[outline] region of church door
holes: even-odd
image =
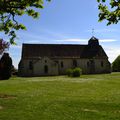
[[[47,74],[48,72],[48,66],[46,64],[44,67],[44,73]]]

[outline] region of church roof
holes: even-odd
[[[22,51],[22,59],[34,58],[43,57],[48,56],[46,57],[55,58],[91,58],[91,59],[96,57],[97,58],[107,58],[107,56],[103,49],[100,45],[93,46],[87,45],[80,45],[76,44],[78,45],[70,44],[23,44]]]

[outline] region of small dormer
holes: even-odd
[[[99,44],[99,40],[93,36],[94,37],[90,37],[92,38],[88,41],[88,45],[93,46],[98,46]]]

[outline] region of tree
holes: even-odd
[[[0,39],[0,55],[2,55],[5,50],[8,49],[10,44],[8,43],[10,42],[7,42],[2,39]]]
[[[23,16],[25,14],[34,18],[38,18],[39,14],[36,10],[35,12],[36,7],[38,9],[42,9],[43,7],[43,0],[0,0],[0,31],[2,31],[7,35],[10,37],[10,43],[13,44],[15,43],[14,40],[16,37],[16,30],[21,30],[19,29],[25,30],[26,28],[23,24],[19,23],[16,18],[18,16]],[[49,1],[51,0],[47,0],[45,1]]]
[[[12,60],[8,53],[4,53],[1,59],[0,60],[0,80],[5,80],[10,78],[11,76],[12,64]]]
[[[115,72],[120,72],[120,54],[114,61],[112,64],[112,71]]]
[[[97,0],[99,4],[98,7],[99,11],[100,9],[99,17],[99,21],[107,20],[107,25],[113,24],[117,24],[119,22],[120,18],[120,0],[110,0],[109,5],[107,5],[107,1],[105,0]]]
[[[11,75],[11,69],[12,59],[10,58],[8,53],[5,53],[6,49],[8,49],[10,44],[8,43],[10,42],[7,42],[2,39],[0,39],[0,56],[2,56],[0,59],[0,80],[3,79],[9,79],[9,78]]]

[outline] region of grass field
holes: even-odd
[[[120,120],[120,73],[111,73],[113,74],[88,75],[84,75],[79,78],[69,78],[66,76],[45,77],[27,78],[12,77],[10,80],[4,81],[0,81],[0,120]]]

